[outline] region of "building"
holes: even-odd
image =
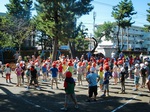
[[[0,12],[0,16],[5,16],[6,14],[7,13]]]
[[[144,31],[144,27],[135,26],[131,26],[131,27],[124,29],[121,28],[119,34],[120,48],[122,48],[122,50],[129,51],[129,50],[136,51],[148,51],[146,52],[150,53],[150,32],[148,32]],[[108,48],[113,48],[111,49],[117,48],[117,40],[116,36],[118,29],[118,27],[114,27],[113,31],[115,32],[112,35],[111,33],[112,38],[113,39],[109,41],[105,41],[105,37],[102,38],[102,43],[99,43],[98,48],[97,46],[96,51],[102,52],[100,51],[104,51],[103,52],[105,51],[101,49]],[[105,54],[104,52],[103,54]]]

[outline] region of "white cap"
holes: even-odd
[[[0,60],[0,65],[2,65],[2,62]]]
[[[29,65],[28,64],[27,69],[30,69],[31,66]]]
[[[93,68],[92,66],[90,69],[91,72],[94,72],[95,70],[94,66]]]
[[[122,72],[125,72],[125,70],[123,66],[121,69]]]
[[[139,67],[139,64],[135,64],[135,67]]]
[[[145,62],[145,65],[148,65],[148,62]]]
[[[145,66],[144,63],[141,63],[140,66],[142,68]]]
[[[38,62],[37,63],[36,61],[35,66],[38,66]]]
[[[19,67],[21,65],[18,63],[16,63],[16,66]]]

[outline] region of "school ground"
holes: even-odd
[[[12,83],[6,83],[5,78],[0,77],[0,112],[61,112],[60,108],[63,107],[65,97],[63,85],[63,81],[59,81],[59,89],[56,89],[54,84],[54,89],[50,89],[50,83],[48,82],[40,82],[41,90],[36,90],[36,89],[32,87],[28,92],[26,89],[26,85],[22,85],[21,87],[16,87],[16,77],[14,73],[13,72],[11,76],[12,78]],[[75,90],[75,91],[79,106],[79,109],[75,109],[72,101],[70,101],[69,106],[67,111],[70,112],[149,112],[150,110],[150,102],[149,104],[150,97],[150,93],[148,93],[148,90],[144,88],[140,88],[139,91],[133,91],[134,86],[133,79],[126,79],[126,94],[117,94],[120,90],[120,85],[113,85],[113,79],[111,79],[110,82],[110,95],[109,97],[105,97],[103,98],[99,96],[103,94],[103,92],[99,92],[97,98],[97,102],[91,101],[93,102],[85,102],[88,96],[88,86],[86,81],[84,81],[83,86],[78,86],[78,83]],[[76,76],[73,77],[76,79]]]

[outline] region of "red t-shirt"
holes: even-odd
[[[59,65],[58,68],[58,72],[62,72],[63,68],[63,66]]]

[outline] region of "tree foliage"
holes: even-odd
[[[97,30],[95,32],[95,36],[98,40],[98,42],[101,42],[101,39],[104,35],[105,37],[105,39],[108,40],[112,39],[111,33],[112,35],[113,31],[113,28],[115,24],[110,22],[104,22],[104,24],[97,26]]]
[[[50,0],[52,1],[46,0],[35,0],[38,2],[35,4],[37,12],[37,16],[36,19],[38,19],[39,23],[37,23],[37,27],[42,30],[44,30],[46,34],[50,36],[54,41],[53,54],[53,59],[51,60],[56,60],[56,56],[59,42],[60,41],[68,40],[69,43],[68,37],[69,38],[75,38],[76,34],[76,22],[77,18],[81,17],[82,15],[87,14],[93,9],[93,6],[89,3],[93,0],[80,0],[82,1],[76,0]],[[70,45],[72,44],[71,42]]]
[[[10,19],[8,19],[4,16],[0,16],[0,27],[1,25],[0,30],[0,38],[1,42],[0,40],[0,46],[3,47],[7,47],[14,46],[14,42],[13,44],[11,36],[7,33],[5,33],[6,29],[8,32],[8,28],[7,24],[11,24],[9,20]]]
[[[118,35],[119,37],[120,28],[126,29],[124,28],[129,27],[135,22],[132,22],[132,16],[136,14],[136,11],[135,13],[134,8],[131,0],[121,0],[123,1],[119,2],[119,4],[113,7],[112,15],[116,21],[116,23],[118,26],[117,37],[116,35],[117,39],[117,43],[118,51],[119,53],[121,49],[120,48],[120,44],[119,46],[120,41]]]
[[[5,33],[7,33],[12,36],[12,41],[19,47],[19,51],[20,49],[22,44],[25,39],[29,37],[33,29],[33,28],[30,23],[31,12],[32,8],[32,0],[10,0],[10,3],[5,5],[8,11],[7,12],[7,17],[9,20],[9,22],[5,25],[8,27],[5,27]]]
[[[148,14],[147,15],[147,20],[150,24],[150,4],[150,3],[146,4],[149,6],[149,9],[147,10],[146,10]],[[150,25],[149,23],[149,25],[144,25],[149,32],[150,30]]]

